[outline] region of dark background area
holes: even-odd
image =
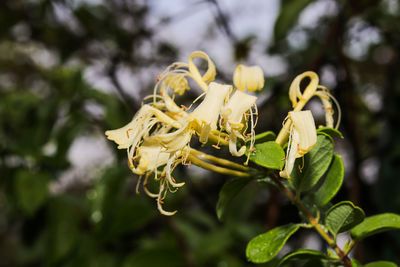
[[[186,61],[190,51],[203,50],[216,62],[219,81],[232,83],[233,63],[259,64],[265,71],[266,86],[259,94],[259,121],[257,132],[272,130],[277,133],[290,107],[287,93],[291,80],[297,75],[308,70],[316,71],[321,77],[321,83],[331,89],[343,109],[340,129],[346,138],[337,142],[336,152],[342,154],[346,169],[345,184],[335,200],[349,199],[364,209],[367,216],[385,212],[400,213],[400,43],[400,2],[395,0],[379,1],[336,1],[320,0],[231,2],[214,0],[194,1],[170,1],[169,10],[177,12],[158,13],[160,6],[169,1],[130,1],[126,0],[90,1],[13,0],[0,2],[0,266],[249,266],[244,253],[247,242],[254,236],[280,224],[300,221],[297,211],[284,196],[267,187],[252,183],[236,197],[224,221],[218,222],[215,211],[219,190],[229,178],[195,168],[180,167],[176,171],[176,177],[184,177],[186,185],[166,200],[168,209],[179,209],[178,215],[167,217],[158,214],[155,201],[144,194],[137,196],[135,190],[137,177],[128,171],[125,151],[121,151],[104,137],[104,130],[118,128],[126,124],[140,106],[142,97],[152,92],[158,74],[171,63],[178,60]],[[374,260],[400,261],[400,233],[390,232],[369,238],[356,248],[355,257],[364,263]],[[285,250],[303,247],[325,250],[326,246],[309,230],[296,234]],[[270,28],[270,36],[266,36],[266,31],[245,31],[252,22],[251,12],[263,20],[263,9],[275,12],[275,20],[265,14],[265,24],[257,21],[257,29]],[[205,25],[199,43],[185,35],[200,25]],[[323,114],[317,102],[308,104],[322,123]],[[187,99],[197,96],[196,90],[190,90]],[[240,15],[241,4],[250,11]],[[227,151],[221,150],[220,156],[229,157]],[[198,15],[204,11],[208,12],[209,17]],[[195,22],[186,19],[197,15]]]

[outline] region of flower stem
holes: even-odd
[[[294,194],[282,183],[277,175],[273,171],[268,170],[267,172],[271,175],[270,176],[278,186],[282,192],[286,194],[291,201],[307,218],[309,222],[313,227],[319,234],[329,245],[344,262],[348,267],[353,267],[350,259],[338,246],[335,241],[319,223],[318,220],[311,213],[303,204],[300,200],[296,198]]]
[[[195,156],[190,154],[187,158],[187,160],[191,161],[194,164],[202,168],[215,172],[227,175],[231,175],[241,177],[249,177],[252,175],[248,173],[221,167],[208,163],[202,160]]]

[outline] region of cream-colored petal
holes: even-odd
[[[229,122],[231,124],[240,124],[242,120],[243,115],[256,103],[257,97],[253,96],[237,90],[232,96],[229,101],[227,105],[224,108],[222,113],[225,121]]]
[[[205,98],[199,106],[190,114],[191,118],[197,121],[199,125],[206,124],[210,126],[211,130],[215,130],[218,126],[216,124],[223,104],[225,99],[230,92],[232,87],[229,85],[225,85],[213,82],[209,84],[209,89],[206,94]]]
[[[229,150],[232,155],[238,157],[242,156],[245,154],[246,148],[245,146],[242,146],[239,150],[238,152],[237,147],[237,138],[239,135],[240,134],[236,131],[234,130],[230,133],[229,138]]]
[[[165,171],[166,171],[166,177],[168,181],[172,186],[176,188],[177,187],[182,187],[185,183],[186,182],[177,183],[174,181],[171,175],[172,171],[171,166],[175,163],[176,159],[175,155],[174,157],[173,155],[168,161]]]
[[[298,150],[296,154],[296,158],[301,157],[309,151],[315,146],[317,139],[315,124],[311,111],[307,110],[305,111],[289,112],[289,118],[293,124],[293,128],[298,134],[299,140],[294,139],[294,142],[298,143]]]
[[[154,171],[159,167],[167,164],[171,153],[167,153],[162,151],[162,147],[157,144],[150,144],[145,141],[137,150],[137,155],[139,159],[139,164],[137,168],[137,171],[142,173],[143,174],[149,171],[153,172]],[[135,172],[139,175],[140,173]]]
[[[316,90],[319,83],[319,79],[317,74],[316,73],[311,71],[307,71],[297,76],[296,77],[292,82],[290,86],[289,93],[289,97],[292,103],[293,108],[295,108],[298,102],[298,100],[304,99],[307,101],[313,96]],[[311,80],[310,81],[303,93],[301,93],[300,86],[301,81],[307,77]]]
[[[125,149],[132,145],[136,145],[145,134],[153,127],[156,122],[162,122],[171,125],[176,128],[181,128],[181,124],[168,116],[159,110],[154,108],[149,105],[143,105],[133,118],[131,122],[124,126],[118,129],[114,130],[109,130],[104,133],[110,141],[111,140],[118,144],[118,149]],[[157,119],[151,119],[153,115]]]
[[[157,207],[160,213],[167,216],[172,216],[178,212],[176,211],[170,212],[163,209],[161,201],[162,201],[162,197],[164,189],[165,188],[163,183],[160,184],[160,189],[158,197],[156,200],[157,202]]]
[[[295,130],[297,129],[292,128],[289,143],[284,170],[282,170],[279,174],[282,178],[286,178],[289,179],[294,166],[295,161],[296,159],[296,155],[298,151],[298,144],[297,140],[299,140],[299,133]]]
[[[205,93],[208,89],[208,88],[207,84],[214,80],[216,75],[216,69],[214,64],[207,54],[201,51],[194,51],[190,56],[188,62],[188,66],[191,76],[195,81],[201,88]],[[194,63],[193,60],[198,57],[206,60],[208,65],[208,69],[202,77],[198,70],[198,69]]]
[[[234,84],[237,89],[243,92],[246,88],[248,91],[252,91],[261,90],[264,86],[264,75],[262,69],[258,66],[247,66],[240,64],[236,67],[233,77]]]

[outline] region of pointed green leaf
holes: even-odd
[[[219,197],[216,209],[217,215],[219,220],[222,220],[224,216],[226,208],[227,208],[231,200],[251,181],[249,178],[234,178],[225,183],[221,190],[219,194]]]
[[[328,135],[333,138],[343,138],[343,136],[341,132],[336,129],[329,127],[322,127],[317,129],[317,133],[323,133]]]
[[[267,131],[256,135],[255,138],[255,143],[262,143],[270,141],[274,141],[276,137],[276,134],[274,132],[270,131]],[[250,140],[249,138],[248,140]]]
[[[400,215],[389,213],[384,213],[386,214],[381,214],[373,216],[367,218],[360,224],[355,227],[350,231],[351,235],[354,240],[359,241],[369,236],[386,231],[392,230],[396,230],[400,229]]]
[[[325,205],[334,197],[341,187],[343,182],[344,176],[344,167],[343,162],[340,155],[335,154],[332,161],[331,165],[323,182],[321,186],[313,193],[307,197],[307,202],[312,203],[319,207],[321,207]]]
[[[246,250],[246,255],[249,261],[256,263],[262,263],[267,262],[271,260],[275,257],[291,235],[292,235],[299,229],[299,225],[295,224],[288,224],[283,226],[277,227],[263,234],[259,235],[251,240],[248,244]]]
[[[290,184],[297,190],[301,192],[306,191],[312,188],[319,180],[327,170],[331,162],[333,156],[334,146],[330,138],[324,135],[317,135],[317,142],[314,148],[311,150],[302,158],[297,159],[295,163],[294,169],[291,174]]]
[[[275,41],[279,40],[286,36],[288,32],[291,28],[296,22],[301,12],[308,4],[312,2],[312,0],[298,0],[294,1],[281,1],[281,7],[279,15],[275,23],[274,32]]]
[[[339,233],[344,232],[352,228],[360,223],[364,220],[365,215],[361,208],[355,206],[352,202],[348,201],[344,201],[338,203],[329,209],[326,216],[325,223],[327,227],[335,236]]]
[[[250,160],[261,166],[273,169],[281,170],[284,166],[284,162],[285,154],[282,148],[277,143],[273,141],[263,143],[255,145],[255,151],[251,152]]]
[[[374,262],[369,263],[365,265],[363,266],[365,267],[397,267],[397,265],[395,263],[387,261],[376,261]]]
[[[323,253],[319,251],[307,249],[299,249],[299,250],[292,252],[288,254],[282,258],[278,265],[278,267],[288,263],[291,261],[297,261],[303,259],[311,259],[318,258],[316,259],[326,258],[326,255]]]

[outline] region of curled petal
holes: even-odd
[[[196,51],[191,54],[189,58],[188,65],[189,71],[192,77],[201,88],[206,92],[208,88],[207,84],[214,80],[215,78],[216,73],[216,69],[214,64],[208,56],[207,54],[201,51]],[[202,58],[206,60],[208,64],[208,68],[204,75],[202,77],[193,61],[196,57]]]
[[[173,179],[171,175],[172,169],[171,171],[171,167],[176,159],[175,155],[174,157],[173,155],[169,160],[166,167],[166,176],[168,180],[168,181],[172,186],[176,188],[177,187],[181,187],[186,183],[184,182],[180,183],[176,183]]]
[[[183,95],[185,91],[190,89],[187,81],[185,77],[186,74],[184,73],[179,73],[177,74],[172,74],[165,78],[164,82],[176,93],[180,95]]]
[[[240,135],[237,131],[234,130],[230,133],[229,138],[229,149],[230,153],[234,156],[238,157],[243,156],[246,150],[246,146],[242,146],[239,150],[238,152],[237,147],[237,139],[238,135]]]
[[[308,101],[314,94],[317,88],[319,81],[318,75],[314,72],[310,71],[307,71],[297,76],[293,81],[290,86],[289,93],[289,97],[292,103],[293,108],[295,108],[298,102],[298,100],[305,99],[305,101]],[[308,85],[304,91],[304,93],[301,93],[300,86],[301,81],[306,77],[310,77],[310,81]]]
[[[168,212],[170,211],[165,211],[162,206],[162,203],[161,203],[163,199],[164,184],[162,182],[160,185],[160,190],[157,199],[156,198],[157,203],[157,207],[161,214],[168,216],[172,216],[176,214],[177,212],[178,211]]]

